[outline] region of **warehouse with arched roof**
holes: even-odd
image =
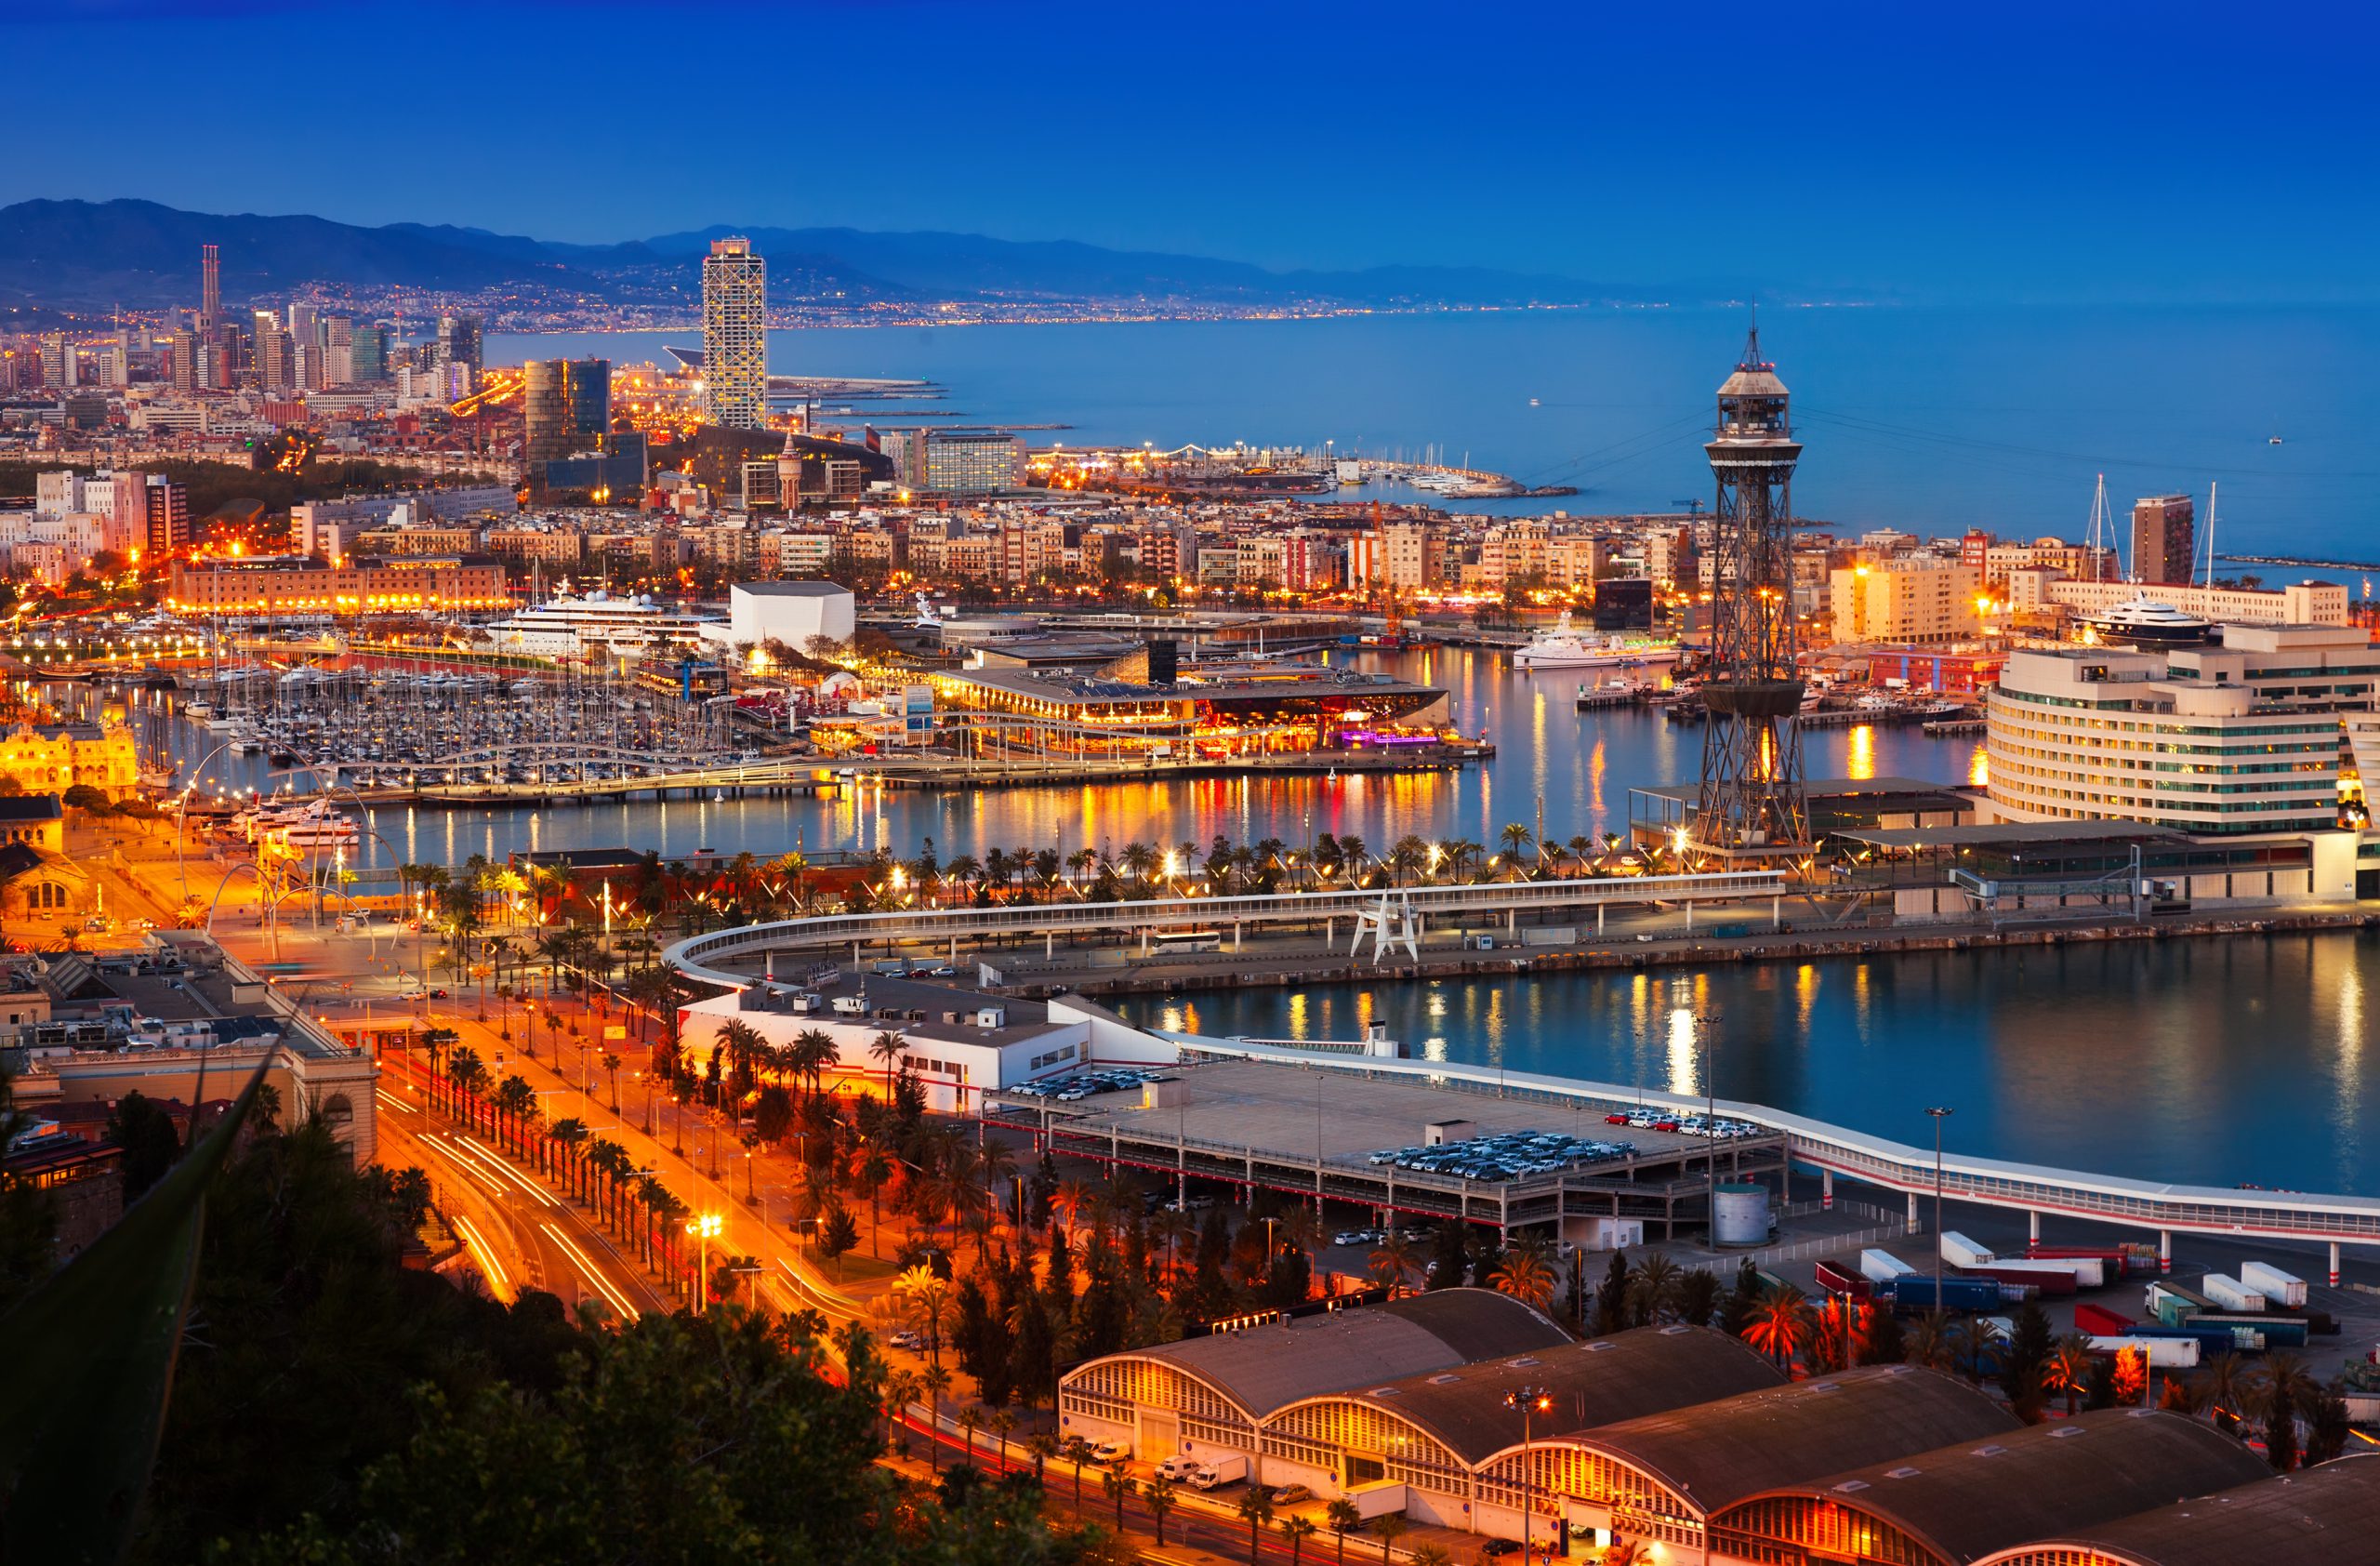
[[[2019,1427],[2017,1420],[1993,1400],[1952,1377],[1911,1366],[1864,1367],[1603,1426],[1531,1443],[1526,1484],[1535,1510],[1611,1535],[1659,1544],[1671,1560],[1701,1559],[1705,1519],[1721,1507],[1760,1491],[1948,1442],[1999,1438]],[[1485,1477],[1518,1491],[1522,1454],[1515,1449],[1489,1460]]]
[[[1419,1520],[1517,1536],[1523,1502],[1517,1493],[1480,1494],[1479,1467],[1501,1452],[1573,1430],[1781,1385],[1785,1375],[1763,1357],[1731,1335],[1703,1327],[1674,1325],[1644,1328],[1519,1356],[1489,1360],[1294,1402],[1271,1415],[1259,1430],[1267,1473],[1307,1484],[1327,1496],[1385,1480],[1408,1485],[1408,1514]],[[1538,1393],[1525,1421],[1518,1394],[1524,1387]]]
[[[1511,1296],[1483,1289],[1437,1291],[1383,1304],[1286,1318],[1276,1316],[1171,1343],[1126,1351],[1088,1361],[1062,1377],[1058,1397],[1062,1436],[1124,1442],[1143,1460],[1159,1461],[1178,1451],[1201,1455],[1225,1451],[1259,1457],[1258,1427],[1278,1410],[1306,1398],[1454,1368],[1486,1359],[1513,1359],[1570,1343],[1567,1334],[1544,1314]]]
[[[1986,1557],[1977,1566],[2335,1566],[2380,1558],[2380,1454],[2360,1454],[2288,1475],[2278,1475],[2098,1525],[2061,1530],[2049,1536]]]
[[[1710,1512],[1709,1535],[1713,1555],[1759,1566],[1964,1566],[2014,1546],[2098,1524],[2251,1481],[2267,1471],[2259,1459],[2239,1441],[2181,1414],[2145,1409],[2110,1409],[2020,1429],[1980,1441],[1971,1438],[1760,1491]]]

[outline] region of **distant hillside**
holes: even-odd
[[[1162,253],[1116,251],[1076,242],[1011,242],[973,234],[717,227],[611,246],[566,245],[468,228],[402,223],[369,229],[309,216],[203,215],[145,201],[32,201],[0,208],[0,304],[87,310],[195,304],[201,245],[219,245],[226,300],[280,297],[307,282],[462,292],[509,286],[528,297],[618,301],[692,294],[709,239],[728,232],[747,232],[770,261],[774,299],[1144,301],[1242,307],[1310,300],[1371,306],[1564,303],[1644,297],[1639,290],[1479,269],[1395,267],[1340,272],[1276,272],[1245,263]]]

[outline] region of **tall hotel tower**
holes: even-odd
[[[742,236],[715,240],[703,267],[704,332],[704,371],[707,421],[725,428],[757,430],[765,426],[767,378],[766,360],[766,263]]]

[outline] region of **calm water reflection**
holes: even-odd
[[[1374,1019],[1426,1055],[1699,1094],[1707,1041],[1717,1093],[1814,1115],[1917,1144],[1928,1139],[1925,1105],[1952,1105],[1946,1142],[1957,1149],[2168,1181],[2380,1194],[2380,1176],[2363,1123],[2373,1075],[2366,1055],[2368,986],[2380,937],[2343,935],[2192,939],[1415,985],[1205,994],[1122,1003],[1135,1020],[1223,1034],[1348,1037]]]

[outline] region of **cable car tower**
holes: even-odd
[[[1708,713],[1698,809],[1688,833],[1692,856],[1740,869],[1804,860],[1811,851],[1797,718],[1805,689],[1796,663],[1798,638],[1792,603],[1792,523],[1790,486],[1802,447],[1791,435],[1788,391],[1760,352],[1755,319],[1738,366],[1718,391],[1716,431],[1705,448],[1717,484],[1712,522],[1714,577],[1709,673],[1698,689]]]

